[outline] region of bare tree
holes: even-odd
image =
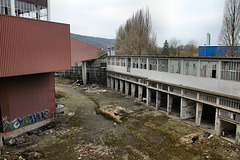
[[[137,11],[131,18],[127,20],[125,24],[120,26],[116,34],[116,41],[115,45],[116,49],[116,54],[121,55],[142,55],[155,54],[157,53],[156,36],[152,31],[151,17],[149,11],[148,7],[146,10],[142,9]]]
[[[181,43],[180,40],[177,40],[176,37],[174,37],[170,39],[170,40],[169,54],[172,56],[179,56],[180,55],[180,51],[179,47]]]
[[[220,34],[219,39],[222,44],[226,46],[226,50],[228,55],[231,56],[237,56],[237,47],[240,43],[240,0],[226,0],[225,5],[223,22],[222,27]]]
[[[192,40],[191,40],[187,43],[189,44],[186,44],[185,48],[184,46],[185,56],[194,56],[198,51],[197,45],[196,41]]]

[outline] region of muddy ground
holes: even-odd
[[[198,128],[191,126],[176,119],[171,119],[164,114],[135,100],[125,96],[115,91],[101,87],[96,87],[89,90],[77,89],[71,86],[57,85],[56,91],[62,91],[62,96],[58,96],[56,102],[59,104],[64,104],[67,109],[66,114],[61,114],[56,117],[54,122],[35,131],[29,132],[18,139],[15,139],[15,143],[6,144],[2,152],[1,159],[42,159],[46,160],[91,159],[100,159],[105,160],[109,159],[138,160],[144,159],[169,160],[191,160],[214,159],[218,160],[225,159],[235,160],[240,159],[239,154],[239,147],[215,136],[211,137],[208,133],[205,133]],[[98,105],[111,105],[120,106],[127,109],[122,118],[123,123],[117,123],[112,119],[98,112]],[[17,142],[21,139],[21,143]]]

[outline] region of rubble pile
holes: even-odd
[[[78,156],[78,159],[97,159],[102,158],[100,159],[106,158],[106,159],[113,156],[113,153],[111,149],[106,146],[96,145],[95,145],[91,143],[87,144],[80,144],[76,147],[74,149]]]
[[[125,112],[126,114],[126,109],[120,106],[107,105],[103,106],[100,105],[99,107],[99,111],[102,112],[102,113],[107,115],[115,120],[120,123],[122,123],[121,118],[121,117]]]

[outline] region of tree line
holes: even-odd
[[[198,48],[196,42],[193,40],[189,41],[187,45],[182,45],[180,40],[178,40],[174,37],[168,41],[169,40],[165,40],[163,48],[159,48],[156,43],[156,35],[152,29],[152,25],[151,16],[148,8],[144,9],[141,9],[134,13],[132,17],[127,20],[125,24],[120,26],[116,34],[116,40],[115,45],[116,55],[154,55],[177,56],[195,56],[198,52]],[[219,35],[219,43],[226,47],[227,55],[233,57],[240,56],[240,51],[236,49],[240,44],[240,0],[226,0],[224,9],[224,13],[222,26],[221,31]]]

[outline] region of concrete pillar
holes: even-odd
[[[187,106],[187,100],[185,98],[181,98],[181,102],[180,111],[180,117],[181,119],[185,119],[185,114],[183,112],[184,107]]]
[[[156,110],[159,110],[161,103],[161,96],[162,98],[161,92],[157,91],[156,92]]]
[[[87,83],[87,68],[86,63],[88,62],[84,61],[82,63],[82,75],[83,85],[86,85]]]
[[[138,86],[138,97],[139,101],[142,101],[143,99],[143,86],[139,85]]]
[[[51,21],[51,17],[50,6],[50,0],[48,0],[47,3],[48,3],[47,6],[47,20],[50,21]]]
[[[11,13],[9,13],[13,16],[16,16],[15,9],[15,0],[11,0],[10,3],[11,9]]]
[[[219,114],[219,110],[220,109],[216,108],[215,122],[215,126],[214,130],[216,135],[219,136],[221,135],[221,129],[220,126],[221,128],[221,123],[220,119],[218,115],[219,115],[218,112]]]
[[[123,93],[123,85],[124,81],[120,80],[120,92]]]
[[[173,96],[169,94],[167,96],[167,114],[171,114],[170,113],[172,109],[173,97]]]
[[[110,77],[107,77],[107,87],[110,88],[111,86],[111,82]]]
[[[197,101],[196,110],[196,119],[195,124],[196,126],[200,126],[201,122],[202,112],[203,108],[203,104],[198,102]]]
[[[118,81],[120,80],[116,79],[115,80],[115,90],[118,91],[118,87],[119,83]]]
[[[114,89],[114,80],[111,76],[111,89]]]
[[[236,144],[240,145],[240,124],[237,124],[236,129]]]
[[[125,82],[125,95],[129,96],[128,95],[129,91],[129,82]]]
[[[147,89],[147,93],[146,97],[147,101],[147,105],[150,105],[151,101],[151,91],[148,87]]]
[[[136,85],[132,83],[131,86],[131,97],[134,98],[135,98]]]

